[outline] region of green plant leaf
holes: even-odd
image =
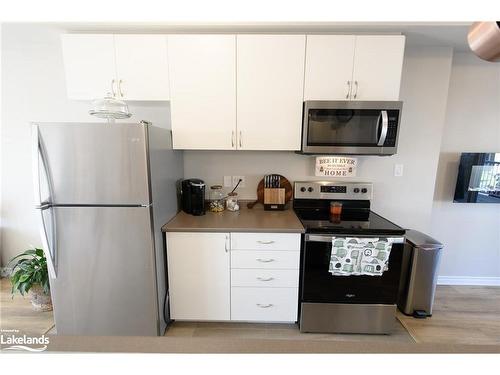
[[[35,252],[37,256],[42,257],[44,256],[44,252],[43,249],[39,248],[35,248]]]

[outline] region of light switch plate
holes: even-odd
[[[232,187],[232,176],[224,176],[224,187]]]
[[[395,164],[394,169],[394,175],[395,177],[399,177],[403,176],[403,171],[404,167],[403,164]]]
[[[235,187],[239,180],[240,179],[242,179],[241,183],[237,186],[240,188],[244,188],[245,186],[245,176],[232,176],[232,187]]]

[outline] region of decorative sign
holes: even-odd
[[[357,158],[341,156],[322,156],[316,157],[315,172],[315,176],[338,177],[356,177],[357,162]]]

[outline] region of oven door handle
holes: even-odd
[[[377,135],[380,122],[382,125],[382,127],[380,136],[378,140],[377,146],[383,146],[385,142],[387,136],[388,128],[388,115],[386,110],[382,110],[377,120]]]
[[[308,242],[332,242],[333,239],[336,238],[357,237],[362,238],[385,238],[393,243],[404,243],[404,237],[389,237],[381,235],[379,236],[373,235],[369,236],[351,235],[342,235],[336,236],[326,235],[322,235],[306,234],[305,237],[305,241]]]

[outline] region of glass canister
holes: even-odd
[[[230,193],[229,193],[227,198],[226,201],[226,207],[228,211],[238,211],[239,209],[238,199],[237,194],[236,192],[232,192]]]
[[[209,202],[209,208],[211,212],[220,212],[224,211],[225,205],[225,199],[223,191],[221,185],[214,185],[210,187]]]

